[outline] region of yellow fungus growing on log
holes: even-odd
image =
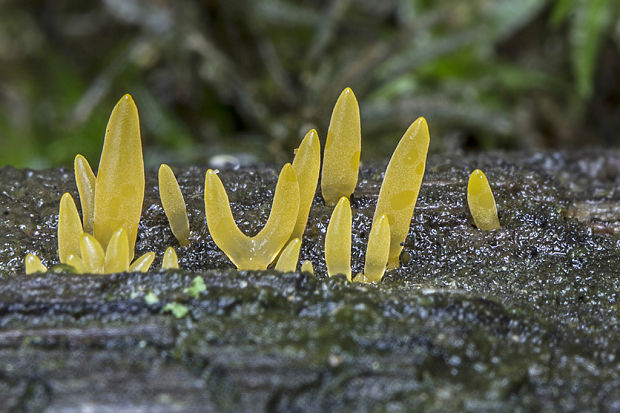
[[[103,273],[104,269],[105,254],[101,245],[96,238],[89,234],[85,233],[81,235],[80,240],[81,257],[84,264],[84,267],[87,272],[98,274]]]
[[[306,260],[302,262],[301,267],[301,272],[307,272],[314,275],[313,266],[311,262],[312,261]]]
[[[189,244],[189,239],[190,229],[186,206],[184,199],[174,173],[168,165],[162,164],[159,169],[158,176],[160,198],[171,229],[176,239],[179,241],[180,245],[185,246]]]
[[[94,208],[95,190],[96,178],[86,158],[78,153],[74,160],[74,169],[75,179],[78,190],[82,212],[83,220],[83,231],[93,235],[94,215]]]
[[[295,272],[297,264],[301,245],[301,241],[299,238],[295,238],[290,241],[282,251],[278,260],[275,267],[276,270],[282,272]]]
[[[299,186],[294,170],[290,164],[286,164],[281,170],[277,184],[270,214],[267,222],[261,231],[253,237],[246,236],[239,229],[234,220],[226,191],[221,181],[214,171],[208,169],[205,179],[205,207],[208,228],[215,243],[239,269],[248,270],[259,270],[266,269],[282,249],[290,237],[294,228],[298,214],[299,202]]]
[[[350,282],[351,278],[351,238],[352,216],[349,199],[345,196],[341,197],[333,211],[329,222],[325,239],[325,260],[329,277],[339,274],[344,274]]]
[[[172,247],[168,247],[165,252],[163,258],[162,265],[162,269],[177,269],[179,268],[177,255],[175,251]]]
[[[34,254],[30,253],[26,255],[24,260],[25,270],[26,274],[43,273],[47,272],[47,268],[42,263],[38,257]]]
[[[69,254],[66,259],[66,260],[65,264],[69,265],[74,268],[76,273],[83,273],[87,272],[83,262],[80,256],[78,255],[73,254]]]
[[[94,220],[94,236],[102,246],[107,246],[112,235],[119,227],[123,227],[127,233],[129,258],[133,260],[138,225],[141,215],[145,184],[144,169],[138,112],[131,95],[127,94],[120,99],[112,112],[107,127],[95,185]]]
[[[61,263],[67,263],[67,259],[69,255],[80,255],[80,237],[83,232],[82,223],[80,217],[73,199],[69,193],[65,193],[61,198],[59,210],[58,233],[58,254]]]
[[[384,274],[388,259],[390,248],[390,227],[388,219],[386,215],[381,215],[373,224],[369,236],[366,253],[364,271],[363,275],[368,282],[380,282]]]
[[[476,225],[479,229],[486,230],[500,229],[500,225],[495,200],[487,179],[484,173],[481,170],[477,169],[470,174],[467,192],[467,199],[470,211]]]
[[[144,273],[147,272],[155,258],[155,252],[147,252],[135,260],[129,267],[128,271],[133,272],[140,272]]]
[[[105,251],[104,270],[105,273],[109,273],[124,272],[128,271],[130,262],[128,254],[128,241],[127,234],[123,227],[120,227],[112,236]]]
[[[349,197],[354,191],[357,183],[361,148],[361,130],[359,108],[355,95],[350,88],[345,88],[337,100],[332,113],[325,146],[321,176],[321,188],[323,197],[327,205],[335,205],[342,196]]]
[[[292,165],[294,171],[298,180],[300,196],[299,208],[296,223],[290,239],[302,238],[304,233],[309,213],[316,191],[320,167],[320,143],[316,130],[312,129],[305,136],[296,152]]]
[[[403,136],[393,154],[387,167],[379,195],[373,221],[374,222],[382,215],[386,215],[389,221],[390,233],[390,249],[388,261],[388,269],[399,267],[399,257],[402,250],[402,244],[405,240],[409,230],[413,213],[424,173],[430,137],[426,120],[421,117],[412,123]]]

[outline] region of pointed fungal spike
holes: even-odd
[[[307,272],[313,275],[314,275],[313,266],[311,262],[312,261],[306,260],[302,262],[301,268],[301,272]]]
[[[151,265],[155,258],[155,252],[147,252],[135,260],[130,266],[128,270],[130,272],[139,272],[146,273],[149,269]]]
[[[121,227],[116,231],[114,232],[109,242],[105,252],[104,269],[104,273],[115,273],[128,271],[129,266],[128,243],[127,234],[123,227]]]
[[[355,95],[350,88],[345,88],[339,97],[334,107],[328,130],[324,153],[321,177],[321,188],[323,197],[327,205],[335,205],[342,196],[349,197],[354,191],[357,183],[361,148],[361,130],[359,108]]]
[[[78,255],[70,254],[67,258],[65,264],[66,264],[74,268],[76,273],[81,274],[87,272],[85,268],[84,264],[80,256]]]
[[[177,255],[175,251],[172,247],[168,247],[165,252],[164,255],[162,263],[162,269],[177,269],[179,268]]]
[[[175,237],[179,242],[181,246],[185,246],[189,244],[189,239],[190,229],[186,206],[183,196],[174,173],[168,165],[162,164],[159,169],[158,176],[160,197],[164,211],[168,219],[170,227]]]
[[[300,204],[296,222],[291,238],[302,238],[304,233],[310,209],[316,192],[320,167],[320,143],[316,130],[312,129],[306,134],[297,151],[293,161],[292,166],[298,180],[300,195]]]
[[[487,179],[484,173],[481,170],[477,169],[470,174],[467,192],[467,200],[471,214],[477,227],[482,230],[491,230],[500,228],[500,225],[495,200]]]
[[[47,268],[43,265],[41,261],[35,254],[29,253],[24,259],[25,271],[27,275],[38,273],[43,273],[47,272]]]
[[[388,269],[398,268],[399,264],[399,257],[402,250],[402,244],[405,240],[409,231],[414,210],[424,174],[428,149],[430,138],[427,124],[425,119],[421,117],[410,125],[398,144],[388,164],[380,191],[373,219],[373,223],[382,215],[386,215],[389,222],[391,236],[388,263]]]
[[[112,235],[121,225],[127,233],[129,259],[133,258],[138,225],[141,216],[145,185],[144,168],[138,111],[134,102],[130,95],[124,95],[113,109],[107,127],[95,187],[94,224],[94,235],[103,246],[107,246]]]
[[[381,215],[376,222],[373,223],[370,233],[366,253],[364,271],[362,278],[368,282],[380,282],[384,274],[388,259],[390,248],[390,228],[388,219],[386,215]]]
[[[345,197],[341,197],[332,214],[329,222],[325,239],[325,258],[328,274],[330,277],[337,274],[345,274],[348,280],[351,280],[351,238],[352,216],[349,200]]]
[[[74,160],[74,169],[75,179],[79,195],[83,218],[84,232],[91,234],[93,234],[94,217],[94,208],[95,190],[96,178],[86,158],[78,153]]]
[[[61,198],[59,210],[58,233],[58,254],[61,263],[67,263],[67,257],[71,254],[80,256],[80,238],[83,232],[81,220],[72,196],[66,192]]]
[[[95,274],[103,273],[104,267],[105,254],[101,245],[93,235],[83,233],[80,238],[80,245],[81,255],[84,265],[86,271]]]
[[[299,238],[295,238],[289,242],[283,250],[279,258],[275,267],[276,270],[282,272],[294,272],[296,269],[301,245],[301,241]]]

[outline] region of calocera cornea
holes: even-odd
[[[485,175],[480,169],[476,169],[471,174],[469,178],[467,190],[467,197],[468,205],[476,227],[482,230],[492,230],[500,228],[499,220],[495,200],[491,188]]]
[[[176,178],[171,168],[167,164],[162,164],[159,169],[158,174],[158,178],[160,199],[173,234],[181,246],[187,246],[189,242],[190,229],[186,206],[184,199]]]

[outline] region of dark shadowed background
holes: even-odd
[[[363,161],[388,156],[407,126],[419,116],[426,116],[431,127],[431,151],[564,148],[619,145],[620,137],[620,3],[615,0],[330,0],[254,0],[107,0],[86,2],[79,0],[0,1],[0,165],[42,167],[70,164],[76,152],[85,154],[96,166],[107,118],[116,100],[127,91],[133,95],[140,111],[147,164],[168,162],[200,163],[219,153],[246,154],[245,159],[274,160],[290,159],[292,151],[308,128],[316,127],[324,141],[333,104],[343,87],[353,87],[362,111]]]

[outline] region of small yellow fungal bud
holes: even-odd
[[[373,219],[373,223],[382,215],[387,215],[391,235],[388,268],[393,269],[399,267],[399,257],[402,250],[402,244],[405,240],[409,230],[413,213],[424,173],[428,148],[430,139],[426,120],[421,117],[411,124],[401,139],[388,164],[380,191]]]
[[[80,238],[80,245],[81,255],[84,265],[84,269],[88,272],[96,274],[103,273],[104,267],[105,253],[100,243],[94,237],[89,234],[83,233]]]
[[[82,225],[76,206],[72,197],[69,193],[65,193],[62,197],[60,202],[58,228],[58,253],[61,263],[67,263],[67,257],[72,254],[80,256],[80,238],[83,232]]]
[[[276,270],[282,272],[295,272],[297,264],[301,245],[301,241],[299,238],[295,238],[289,242],[283,250],[279,258],[275,267]]]
[[[47,268],[44,266],[40,260],[35,254],[30,253],[26,255],[24,260],[25,270],[26,274],[43,273],[47,272]]]
[[[162,164],[159,169],[158,176],[160,197],[164,210],[169,222],[172,232],[181,245],[185,246],[189,244],[189,236],[190,232],[189,223],[185,202],[177,181],[173,172],[168,165]]]
[[[321,187],[323,197],[327,205],[335,205],[342,196],[349,197],[354,191],[357,183],[361,148],[361,130],[359,108],[355,95],[350,88],[345,88],[339,97],[334,107],[331,118],[326,141],[321,176]]]
[[[313,266],[311,262],[312,261],[306,260],[302,262],[301,268],[301,272],[307,272],[314,275]]]
[[[367,246],[365,261],[364,274],[365,279],[369,282],[380,282],[385,271],[390,249],[390,228],[388,219],[386,215],[381,215],[373,224],[371,230]]]
[[[341,197],[333,211],[329,222],[325,239],[325,258],[328,274],[330,277],[336,274],[345,274],[348,280],[351,281],[351,238],[352,216],[350,205],[348,197]]]
[[[165,252],[164,255],[162,265],[162,269],[177,269],[179,268],[177,255],[175,251],[172,247],[168,247]]]
[[[111,273],[124,272],[128,271],[129,266],[128,243],[127,234],[123,227],[120,227],[112,236],[105,251],[104,270],[105,273]]]
[[[81,274],[81,273],[85,273],[86,271],[84,264],[80,256],[79,255],[69,254],[67,257],[65,264],[72,266],[75,270],[75,272]]]
[[[74,160],[74,169],[75,179],[79,194],[82,211],[84,231],[93,235],[94,215],[94,208],[95,190],[96,178],[88,162],[84,156],[77,154]]]
[[[128,271],[133,272],[139,272],[146,273],[150,267],[155,258],[155,252],[147,252],[135,260],[130,266]]]
[[[127,94],[121,98],[112,111],[107,127],[95,187],[94,224],[94,234],[103,246],[107,246],[112,235],[121,225],[127,233],[129,258],[133,260],[138,225],[141,215],[145,184],[144,169],[138,112],[135,104],[131,96]]]
[[[298,214],[300,196],[298,183],[294,170],[290,164],[286,164],[281,170],[276,188],[269,218],[262,230],[254,237],[247,237],[239,230],[234,220],[226,191],[218,176],[212,170],[208,170],[205,179],[205,207],[208,228],[215,243],[239,269],[252,270],[259,270],[266,269],[282,249],[292,233]]]
[[[477,169],[470,174],[468,185],[467,198],[470,211],[476,225],[479,229],[486,230],[500,229],[500,225],[497,212],[495,200],[487,179],[481,170]]]
[[[306,134],[299,147],[296,153],[292,166],[299,183],[300,199],[300,204],[295,227],[291,236],[291,239],[303,237],[309,213],[316,191],[320,167],[320,143],[316,130],[312,129]]]

